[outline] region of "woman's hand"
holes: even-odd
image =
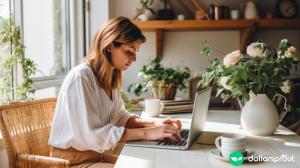
[[[154,123],[154,126],[160,126],[164,124],[170,124],[175,126],[179,129],[181,129],[182,125],[180,120],[175,119],[171,118],[168,118],[162,121],[156,121],[152,122]]]
[[[162,121],[163,124],[171,124],[175,126],[180,130],[182,126],[181,121],[176,119],[170,118],[168,118]]]
[[[169,118],[166,119],[162,121],[157,121],[141,119],[136,117],[132,117],[127,121],[126,128],[120,140],[121,142],[133,140],[160,140],[165,138],[169,138],[175,141],[180,140],[181,138],[180,134],[180,130],[182,126],[180,120]]]
[[[145,135],[146,135],[145,139],[148,140],[160,140],[165,138],[169,138],[175,141],[179,140],[181,138],[180,135],[180,129],[174,125],[172,124],[165,124],[158,126],[154,127],[150,127],[146,128],[146,130]]]

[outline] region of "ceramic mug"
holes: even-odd
[[[163,103],[160,102],[160,99],[146,99],[145,102],[145,113],[150,116],[152,117],[157,116],[161,113],[164,107]]]
[[[239,15],[239,10],[231,10],[231,19],[235,20],[238,19],[239,19],[240,13]]]
[[[245,152],[245,146],[246,136],[241,134],[228,134],[220,136],[215,139],[215,144],[217,148],[221,151],[222,156],[227,158],[230,156],[232,152],[237,151]]]
[[[183,14],[179,14],[178,16],[177,14],[177,20],[181,21],[185,19],[185,16]]]

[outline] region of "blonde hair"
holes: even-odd
[[[142,40],[140,41],[145,42],[145,38],[138,27],[131,22],[128,18],[124,17],[116,17],[109,20],[102,25],[94,36],[92,46],[90,52],[86,56],[84,60],[90,65],[96,77],[101,88],[105,90],[109,90],[117,88],[120,89],[122,84],[122,74],[121,70],[114,68],[111,62],[111,55],[107,48],[111,43],[115,47],[119,47],[124,44],[129,44],[137,40]]]

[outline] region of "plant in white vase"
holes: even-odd
[[[238,50],[228,54],[224,58],[223,63],[216,59],[211,62],[213,66],[206,68],[199,83],[203,87],[214,84],[218,90],[217,96],[220,95],[225,100],[231,97],[236,98],[240,103],[242,108],[241,121],[242,127],[251,134],[262,135],[272,134],[279,125],[278,113],[271,100],[278,95],[283,95],[288,94],[293,86],[292,82],[288,80],[290,73],[290,69],[299,62],[298,54],[296,49],[288,40],[284,39],[280,41],[277,50],[264,43],[258,42],[250,44],[247,48],[247,54],[241,54]],[[204,46],[203,51],[208,54],[213,50],[208,46]]]
[[[155,14],[154,10],[150,8],[150,4],[151,5],[153,4],[153,0],[140,0],[141,7],[140,11],[141,15],[138,16],[138,19],[142,21],[146,21],[150,19],[154,19],[155,15]]]

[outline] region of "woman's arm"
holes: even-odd
[[[150,120],[147,120],[139,118],[137,116],[133,116],[129,119],[128,120],[126,124],[126,128],[140,128],[149,127],[153,127],[155,126],[155,122]]]
[[[136,128],[132,129],[126,128],[120,140],[121,142],[133,140],[157,140],[165,138],[169,138],[175,140],[175,141],[179,139],[180,139],[180,129],[178,129],[175,125],[171,124],[165,124],[163,125],[154,127]]]
[[[133,116],[127,121],[126,126],[126,128],[138,128],[151,127],[160,126],[166,124],[171,124],[175,125],[178,129],[181,129],[182,125],[180,121],[180,120],[169,118],[166,119],[162,121],[156,121],[143,119],[136,117],[138,116]]]

